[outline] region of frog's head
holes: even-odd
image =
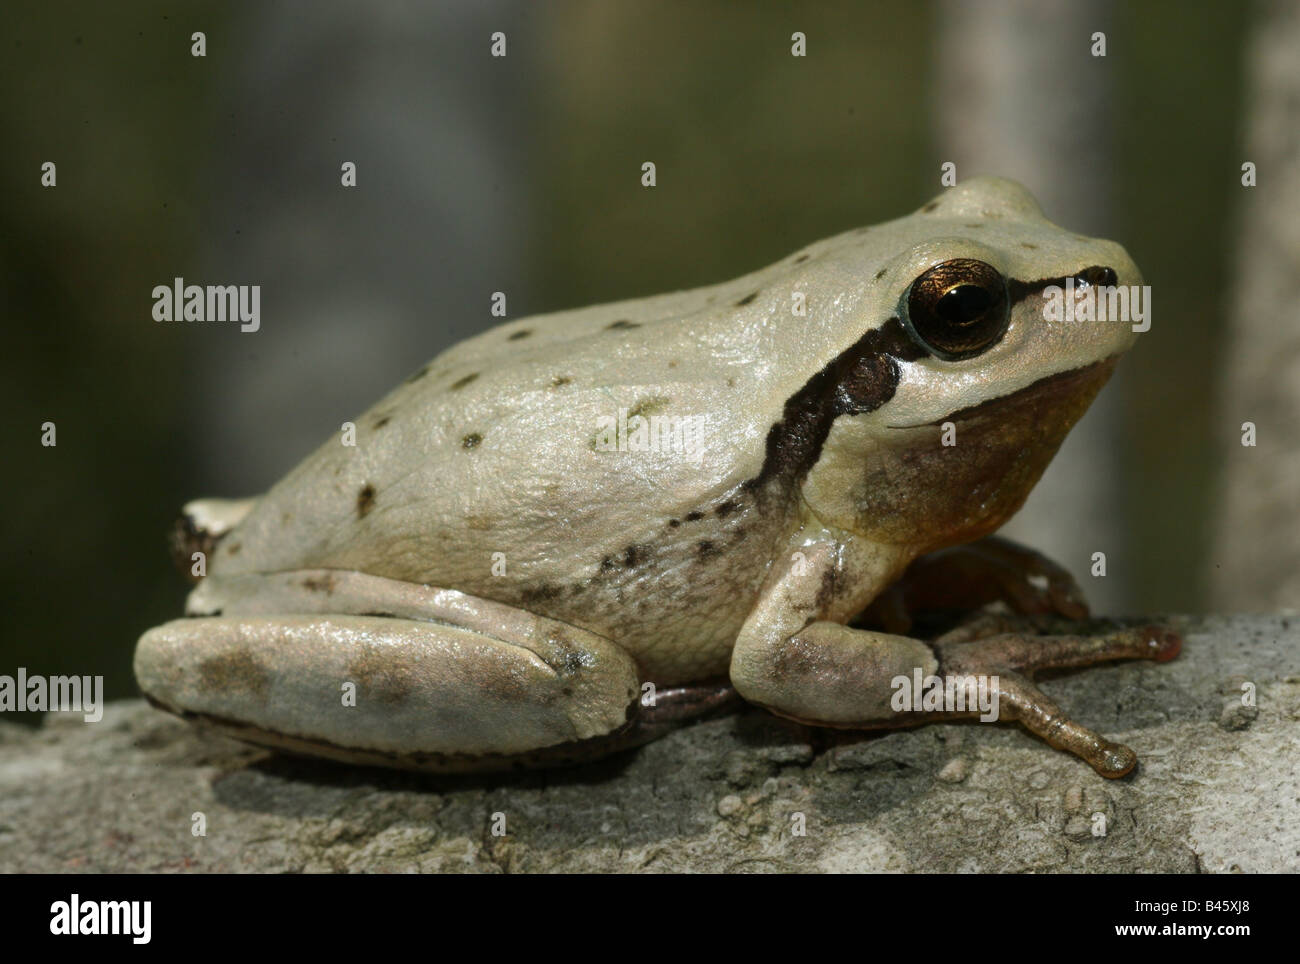
[[[1034,199],[1018,183],[978,177],[953,188],[893,225],[896,254],[884,264],[867,305],[874,318],[865,337],[836,361],[840,407],[815,466],[804,481],[804,497],[821,518],[881,541],[911,544],[924,551],[981,537],[997,528],[1019,508],[1070,429],[1109,377],[1118,358],[1135,341],[1132,299],[1142,280],[1136,267],[1120,245],[1071,233],[1047,221]],[[874,399],[855,410],[851,402],[865,371]],[[1080,319],[1078,311],[1087,297],[1113,320]],[[1128,310],[1118,313],[1122,290]]]

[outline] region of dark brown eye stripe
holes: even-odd
[[[1034,294],[1041,294],[1046,288],[1054,286],[1063,288],[1069,278],[1073,277],[1077,286],[1081,281],[1091,285],[1104,286],[1114,286],[1118,280],[1117,274],[1113,268],[1106,266],[1090,266],[1079,271],[1072,275],[1026,282],[1011,278],[1007,282],[1009,304],[1014,305]]]
[[[766,440],[764,461],[759,474],[743,483],[751,491],[773,479],[798,479],[803,477],[816,462],[834,420],[841,415],[863,414],[874,410],[893,398],[900,376],[899,362],[925,358],[930,354],[908,335],[898,317],[887,320],[880,328],[871,330],[808,379],[804,386],[786,401],[781,418],[770,427]],[[698,513],[686,515],[688,522]]]

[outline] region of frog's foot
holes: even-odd
[[[1111,741],[1070,719],[1065,712],[1030,681],[1029,676],[1040,670],[1083,666],[1116,659],[1152,659],[1163,662],[1174,658],[1182,648],[1179,635],[1161,627],[1149,626],[1138,629],[1126,629],[1099,636],[1041,636],[1007,633],[972,639],[970,630],[964,627],[933,643],[941,677],[971,677],[988,680],[996,696],[999,720],[1015,720],[1056,748],[1071,752],[1091,765],[1097,773],[1108,778],[1119,778],[1130,772],[1138,760],[1131,748]]]
[[[861,618],[894,633],[905,633],[911,628],[913,614],[924,611],[949,610],[973,610],[993,602],[1003,601],[1015,612],[1026,614],[1057,614],[1074,620],[1088,617],[1087,601],[1071,575],[1059,565],[1031,549],[1000,537],[990,536],[972,543],[936,551],[916,559],[895,584],[877,597]]]

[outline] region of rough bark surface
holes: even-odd
[[[787,724],[757,710],[694,725],[646,747],[584,768],[494,779],[438,779],[279,757],[203,732],[134,700],[110,704],[99,724],[85,724],[79,715],[53,714],[39,731],[0,722],[0,871],[107,872],[354,871],[529,872],[552,871],[1248,871],[1300,871],[1300,616],[1170,620],[1185,633],[1185,652],[1171,664],[1120,663],[1056,677],[1044,687],[1079,719],[1134,747],[1142,760],[1134,775],[1106,782],[1078,761],[1005,724],[945,724],[869,736],[836,737]],[[1243,683],[1253,687],[1257,707],[1242,705]],[[206,819],[206,837],[191,833],[197,812]],[[505,836],[493,836],[494,814],[504,814]]]

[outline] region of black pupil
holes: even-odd
[[[979,318],[991,306],[993,299],[988,291],[976,285],[964,284],[951,289],[939,299],[934,309],[937,316],[948,322],[956,324],[968,324]]]

